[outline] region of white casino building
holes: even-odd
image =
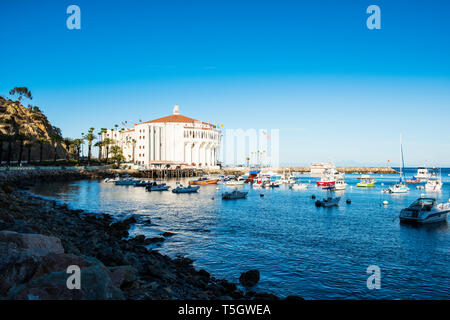
[[[165,165],[169,164],[173,165],[177,165],[209,167],[217,165],[221,140],[221,132],[212,124],[200,121],[181,115],[177,104],[173,110],[173,114],[165,117],[137,124],[135,124],[133,129],[119,130],[109,130],[102,135],[102,139],[107,138],[113,139],[122,149],[127,162],[131,162],[145,167]],[[106,150],[104,147],[102,156],[106,157]]]

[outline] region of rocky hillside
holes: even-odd
[[[24,107],[20,102],[7,99],[0,97],[0,133],[3,137],[3,161],[5,161],[8,145],[5,141],[9,137],[15,137],[19,134],[26,136],[28,141],[36,141],[41,138],[49,141],[44,144],[43,151],[43,160],[48,160],[53,159],[54,153],[50,141],[52,136],[60,134],[60,130],[52,125],[47,118],[38,107],[34,106]],[[12,160],[17,162],[18,152],[18,138],[13,138],[13,146],[12,144],[13,153]],[[31,154],[33,160],[39,160],[39,145],[34,142]],[[65,158],[66,151],[62,144],[58,142],[57,153],[59,158]],[[26,153],[24,150],[22,159],[26,160]]]

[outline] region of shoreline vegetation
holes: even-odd
[[[152,243],[159,242],[172,235],[168,232],[162,233],[161,237],[147,238],[142,234],[130,239],[128,231],[133,223],[152,223],[148,217],[130,216],[124,220],[118,221],[108,214],[94,214],[78,210],[69,209],[67,205],[29,194],[25,189],[35,183],[87,179],[97,179],[113,175],[108,171],[21,170],[0,172],[0,299],[40,299],[86,299],[90,300],[119,299],[143,300],[148,299],[195,299],[210,300],[242,299],[246,300],[259,299],[280,299],[271,293],[257,293],[250,287],[245,290],[226,280],[213,278],[206,270],[196,270],[191,259],[183,257],[172,259],[146,247]],[[81,267],[81,290],[69,290],[66,283],[69,276],[67,269],[71,264]],[[243,285],[254,284],[259,280],[259,273],[256,269],[241,274],[240,280]],[[302,299],[298,295],[288,299]]]

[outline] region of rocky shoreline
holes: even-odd
[[[237,285],[226,280],[213,278],[206,270],[197,270],[192,266],[193,261],[187,258],[172,259],[146,247],[157,240],[140,235],[130,239],[127,234],[130,226],[142,218],[133,216],[121,221],[116,221],[106,213],[101,215],[88,213],[81,210],[71,210],[66,205],[28,194],[23,188],[37,182],[76,179],[95,179],[112,174],[107,172],[90,172],[35,171],[31,172],[0,173],[0,299],[88,299],[92,300],[115,299],[131,299],[135,300],[158,299],[279,299],[271,294],[239,289]],[[66,283],[69,276],[66,269],[71,265],[79,266],[81,270],[81,289],[69,290]],[[247,278],[247,274],[241,274],[242,283],[255,283]],[[159,241],[171,235],[167,233]],[[254,279],[254,271],[249,273]]]

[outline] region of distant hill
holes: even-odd
[[[53,135],[61,135],[60,130],[52,125],[47,118],[38,107],[34,106],[24,107],[20,102],[0,97],[0,133],[3,141],[2,146],[3,150],[2,155],[2,160],[6,162],[8,144],[12,137],[12,152],[13,150],[12,160],[17,162],[19,151],[19,141],[16,136],[20,134],[27,137],[27,142],[31,141],[34,142],[31,150],[31,160],[39,160],[40,146],[36,142],[40,137],[48,141],[43,144],[43,160],[51,160],[54,156],[53,147],[50,143],[50,140]],[[62,144],[58,142],[57,151],[57,159],[66,158],[66,150]],[[22,160],[27,160],[27,151],[23,150]]]

